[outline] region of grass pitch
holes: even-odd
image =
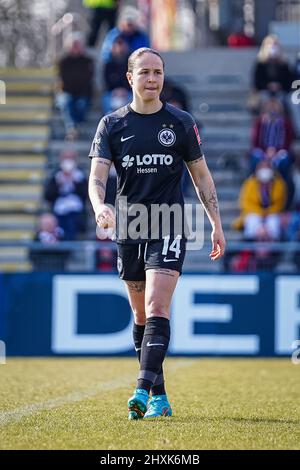
[[[157,420],[127,421],[127,400],[132,393],[138,369],[136,359],[101,359],[97,358],[45,359],[16,359],[8,358],[7,365],[0,365],[0,449],[149,449],[153,450],[208,449],[300,449],[300,365],[293,365],[289,359],[219,359],[167,358],[165,365],[167,388],[174,414],[173,418],[161,418]]]

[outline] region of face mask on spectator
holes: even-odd
[[[62,171],[64,171],[66,173],[70,173],[74,170],[75,166],[75,162],[71,159],[66,159],[62,161],[60,166],[61,166]]]
[[[256,175],[257,179],[262,183],[267,183],[271,181],[274,175],[274,173],[272,169],[270,168],[261,168],[257,170]]]
[[[280,53],[280,49],[278,45],[274,44],[273,44],[269,46],[269,55],[271,58],[275,58],[279,57]]]

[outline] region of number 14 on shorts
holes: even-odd
[[[180,246],[181,240],[181,235],[176,236],[176,237],[172,242],[170,245],[170,235],[167,236],[163,237],[164,241],[162,252],[162,254],[166,257],[162,260],[165,262],[174,261],[176,260],[173,258],[168,259],[166,256],[167,256],[169,251],[175,253],[175,258],[178,260],[181,252]],[[169,256],[172,257],[172,253],[169,253]]]

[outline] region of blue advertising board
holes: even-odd
[[[0,340],[5,342],[7,356],[94,355],[133,355],[132,328],[133,320],[123,283],[115,274],[74,274],[24,273],[24,274],[0,274]],[[173,298],[169,355],[203,355],[262,356],[266,357],[291,355],[294,342],[300,339],[300,276],[264,273],[256,275],[214,275],[195,273],[181,276]]]

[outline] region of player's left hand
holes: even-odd
[[[223,231],[221,227],[219,228],[213,228],[211,235],[212,245],[212,250],[210,254],[210,259],[214,261],[217,260],[223,256],[225,252],[226,243]]]

